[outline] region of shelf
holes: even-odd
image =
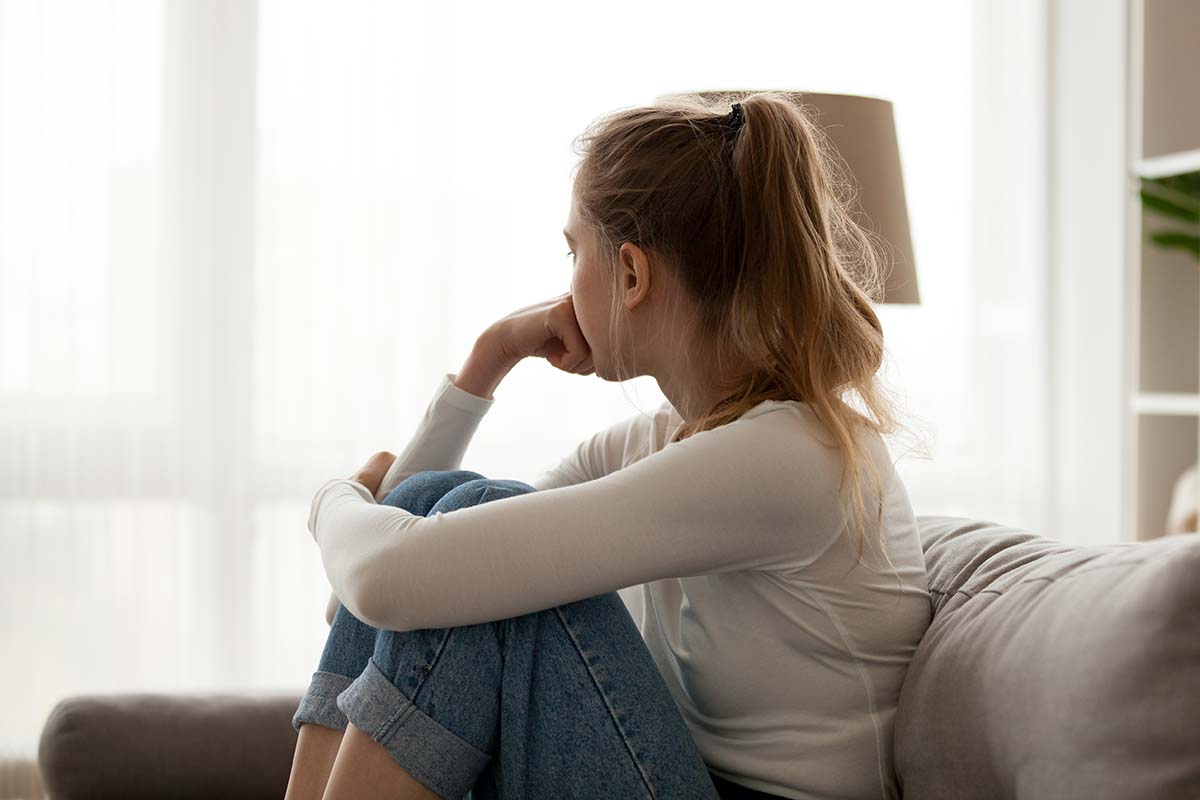
[[[1132,340],[1127,356],[1125,442],[1129,457],[1123,467],[1126,540],[1146,540],[1165,535],[1179,478],[1196,465],[1200,450],[1200,270],[1192,254],[1181,248],[1162,248],[1149,240],[1154,233],[1175,225],[1140,202],[1140,182],[1200,172],[1200,112],[1195,77],[1200,71],[1200,49],[1195,45],[1200,31],[1200,0],[1132,0],[1128,5],[1128,160],[1125,165],[1129,203],[1126,216],[1127,289],[1129,296],[1127,334]]]
[[[1200,416],[1200,395],[1188,393],[1139,393],[1133,399],[1131,404],[1134,412],[1138,414],[1149,415],[1195,415]]]
[[[1135,164],[1135,171],[1138,176],[1148,178],[1156,178],[1200,171],[1200,149],[1143,159]]]
[[[1198,417],[1190,416],[1141,416],[1137,418],[1138,438],[1142,445],[1144,454],[1153,454],[1153,458],[1139,458],[1136,463],[1138,494],[1136,532],[1136,540],[1149,540],[1166,534],[1172,497],[1178,480],[1197,461]]]

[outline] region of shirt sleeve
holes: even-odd
[[[604,476],[661,449],[666,443],[678,424],[682,421],[668,401],[664,401],[650,413],[639,411],[601,430],[579,443],[557,464],[529,482],[534,488],[541,490],[587,482]]]
[[[374,503],[367,487],[346,478],[324,483],[313,499],[309,523],[333,589],[356,617],[378,628],[400,631],[474,624],[529,613],[652,580],[744,570],[801,568],[818,556],[845,521],[836,498],[840,470],[840,452],[810,439],[802,425],[767,424],[767,414],[696,434],[593,481],[506,497],[426,517]]]
[[[460,468],[464,454],[482,419],[494,403],[495,398],[481,398],[453,384],[456,373],[445,373],[440,381],[412,437],[385,474],[374,497],[374,502],[381,502],[404,478],[423,470],[451,470]],[[339,601],[339,595],[335,588],[327,602],[326,619],[331,626]]]
[[[482,419],[495,401],[472,394],[454,384],[455,373],[448,373],[443,376],[410,441],[386,472],[374,497],[380,503],[393,488],[405,478],[420,471],[459,469],[466,450]]]

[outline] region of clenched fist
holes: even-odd
[[[571,373],[585,375],[594,373],[591,350],[581,331],[574,309],[571,293],[567,292],[554,298],[519,309],[506,316],[491,326],[492,339],[501,359],[509,363],[515,363],[528,356],[543,357],[558,369]]]
[[[373,497],[377,494],[381,485],[383,478],[392,464],[396,459],[395,455],[386,451],[381,451],[374,454],[363,467],[358,470],[350,479],[358,482],[370,490]]]

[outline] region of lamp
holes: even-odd
[[[876,98],[851,95],[779,91],[790,100],[816,111],[814,121],[844,161],[858,190],[859,208],[853,210],[852,215],[858,223],[885,241],[893,261],[885,278],[883,303],[919,304],[919,296],[898,147],[891,102]],[[686,99],[697,100],[706,105],[732,104],[759,90],[725,90],[675,93],[657,96],[656,102]]]

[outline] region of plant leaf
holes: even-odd
[[[1200,203],[1194,208],[1189,208],[1163,196],[1152,194],[1144,188],[1139,191],[1144,207],[1149,210],[1181,221],[1200,224]]]
[[[1159,231],[1150,234],[1149,238],[1155,244],[1165,249],[1181,249],[1189,252],[1196,260],[1200,262],[1200,236],[1177,231]]]
[[[1167,176],[1157,179],[1158,183],[1172,191],[1195,198],[1200,204],[1200,171]]]

